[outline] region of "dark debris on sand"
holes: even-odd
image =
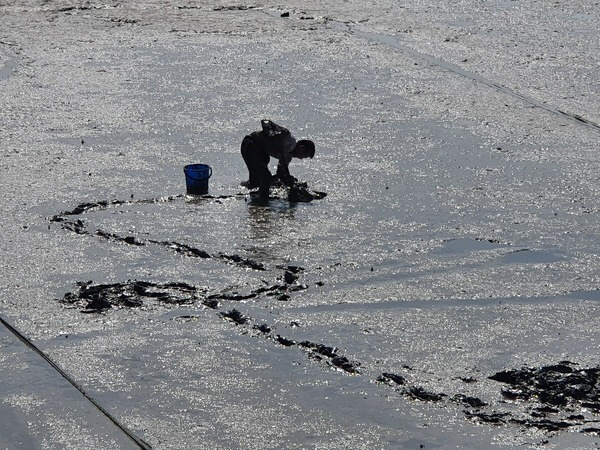
[[[287,186],[279,179],[277,175],[273,175],[271,185],[274,189],[274,193],[268,199],[285,199],[285,197],[280,197],[278,194],[286,196],[288,201],[292,204],[297,203],[307,203],[325,198],[327,193],[320,191],[316,191],[309,188],[306,182],[300,182],[296,181],[292,186]],[[251,195],[258,195],[258,190],[251,191]]]
[[[159,283],[144,281],[129,280],[125,282],[106,284],[95,284],[90,281],[77,283],[78,291],[66,293],[60,301],[65,304],[81,308],[83,313],[100,313],[114,307],[141,307],[148,301],[157,301],[168,304],[190,304],[196,301],[201,292],[194,286],[184,283]]]
[[[404,385],[406,381],[405,378],[400,375],[392,373],[388,373],[384,372],[377,379],[377,381],[391,385],[395,384],[398,385]]]
[[[578,405],[591,410],[595,413],[600,413],[600,367],[581,369],[571,362],[564,361],[557,364],[536,368],[525,367],[521,369],[502,371],[490,376],[489,379],[509,385],[510,389],[502,389],[502,395],[510,397],[527,401],[536,401],[557,408],[573,407]]]
[[[243,325],[247,323],[248,322],[248,318],[241,313],[241,312],[236,309],[232,309],[232,310],[225,312],[220,312],[219,315],[224,318],[236,324],[237,325]]]
[[[451,397],[444,393],[431,392],[419,386],[409,386],[406,379],[400,375],[385,371],[377,378],[378,382],[394,387],[402,395],[419,401],[440,402],[447,400],[467,408],[463,411],[466,417],[476,422],[494,425],[511,425],[527,428],[533,428],[552,433],[569,430],[598,435],[600,428],[589,425],[598,423],[597,416],[600,412],[600,367],[581,368],[573,362],[563,361],[556,364],[534,368],[524,367],[520,369],[499,371],[488,378],[505,386],[499,388],[499,400],[494,404],[469,395],[457,393]],[[470,383],[476,380],[459,378]]]
[[[325,363],[329,366],[343,371],[350,374],[358,374],[360,363],[350,360],[346,357],[340,354],[337,348],[318,343],[314,343],[307,340],[298,342],[282,335],[273,333],[274,328],[264,323],[262,324],[255,324],[251,328],[259,333],[259,335],[270,340],[279,345],[290,348],[295,347],[305,350],[309,359]],[[220,316],[239,325],[248,325],[250,319],[234,308],[233,310],[219,314]]]
[[[567,430],[576,430],[586,433],[596,433],[596,427],[584,426],[591,422],[596,423],[595,415],[600,413],[600,367],[580,368],[577,364],[567,361],[562,361],[556,364],[539,367],[524,367],[519,369],[499,371],[488,378],[507,387],[500,387],[500,395],[504,400],[497,406],[508,403],[516,407],[516,411],[465,411],[466,415],[474,421],[495,424],[514,424],[527,428],[535,428],[552,433]]]
[[[78,216],[90,211],[107,209],[112,206],[117,206],[127,204],[148,204],[171,201],[181,198],[183,196],[172,196],[163,198],[128,201],[118,200],[108,201],[88,202],[80,204],[70,211],[65,211],[50,218],[50,222],[60,224],[62,228],[80,235],[86,235],[97,236],[111,241],[141,247],[149,244],[160,246],[188,257],[207,259],[216,259],[245,268],[261,271],[265,271],[266,267],[262,263],[234,254],[219,253],[214,256],[205,251],[186,244],[173,241],[165,241],[150,239],[141,239],[131,235],[124,235],[99,229],[90,231],[84,221],[80,218],[74,219],[70,216]],[[204,196],[211,199],[224,197]]]

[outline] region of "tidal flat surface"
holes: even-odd
[[[308,1],[296,9],[268,1],[252,4],[217,1],[73,2],[0,2],[0,155],[3,208],[0,245],[0,314],[125,428],[152,448],[393,449],[500,448],[586,449],[600,446],[599,328],[600,232],[599,212],[600,8],[591,2],[454,1],[428,6],[418,1]],[[9,448],[140,448],[49,365],[3,327],[1,354],[0,416],[0,444]],[[243,136],[259,127],[265,117],[316,143],[315,159],[291,162],[291,173],[325,196],[306,203],[289,202],[285,190],[276,189],[265,206],[239,184],[248,177],[239,149]],[[207,163],[214,169],[208,197],[185,196],[184,164]]]

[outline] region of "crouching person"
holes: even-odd
[[[292,187],[297,180],[289,173],[289,164],[293,158],[301,159],[314,157],[315,151],[315,144],[309,140],[296,140],[289,130],[269,120],[261,120],[262,130],[251,133],[242,140],[241,153],[249,172],[249,180],[243,184],[250,189],[258,187],[260,198],[268,199],[273,176],[269,170],[268,165],[271,157],[278,159],[277,176],[285,185]]]

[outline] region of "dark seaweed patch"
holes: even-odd
[[[221,293],[219,294],[214,294],[208,297],[210,300],[217,299],[233,301],[240,301],[256,297],[253,293],[248,294],[226,293]]]
[[[508,413],[490,412],[492,413],[479,412],[475,412],[465,411],[465,415],[469,418],[477,422],[479,422],[497,425],[501,424],[506,423],[506,418],[511,415]]]
[[[248,5],[231,5],[229,6],[224,6],[214,7],[213,10],[216,11],[243,11],[251,9],[255,9],[259,7],[256,6]]]
[[[310,350],[315,353],[332,358],[337,356],[337,348],[314,343],[305,340],[299,343],[299,346]]]
[[[385,383],[390,384],[394,383],[398,385],[402,385],[406,382],[405,378],[400,375],[398,375],[393,373],[389,373],[383,372],[377,379],[377,381]]]
[[[233,322],[238,325],[243,325],[247,323],[248,322],[248,318],[241,313],[241,312],[236,309],[233,309],[227,312],[220,312],[219,314],[220,316]]]
[[[284,346],[292,346],[296,345],[296,342],[294,340],[288,339],[282,336],[278,335],[277,334],[274,338],[275,341],[280,344]]]
[[[334,347],[324,345],[310,342],[305,340],[297,344],[302,348],[309,350],[309,357],[320,360],[324,357],[329,358],[329,364],[352,374],[359,373],[358,367],[360,366],[360,363],[348,360],[346,357],[338,354],[338,349]]]
[[[261,332],[261,333],[268,334],[272,331],[272,328],[270,327],[266,324],[263,324],[259,325],[254,325],[253,328]]]
[[[204,299],[206,300],[202,300],[202,304],[207,307],[213,309],[218,309],[220,306],[220,304],[218,300],[214,299]]]
[[[339,368],[349,373],[353,374],[358,373],[358,368],[359,364],[355,362],[349,360],[344,356],[335,356],[330,360],[330,364],[335,367]]]
[[[464,412],[468,417],[477,421],[495,424],[514,424],[527,428],[536,428],[551,433],[578,427],[587,422],[582,408],[591,409],[594,413],[600,410],[600,368],[580,368],[575,364],[568,361],[563,361],[556,364],[536,368],[524,367],[520,369],[499,371],[488,378],[509,386],[499,390],[503,398],[512,401],[518,401],[517,405],[525,405],[533,403],[533,407],[529,407],[517,415],[512,412]],[[581,432],[591,432],[588,427]],[[480,407],[476,405],[469,405],[473,407]]]
[[[548,432],[554,432],[566,429],[574,425],[572,422],[560,421],[556,421],[544,419],[540,420],[520,419],[511,419],[509,422],[524,426],[527,428],[536,428],[544,430]]]
[[[179,316],[173,317],[173,319],[171,320],[186,322],[197,320],[201,317],[194,315],[181,315]]]
[[[277,266],[277,268],[281,269],[286,270],[293,273],[294,274],[298,274],[305,271],[305,270],[303,267],[291,265],[286,265],[288,266]]]
[[[140,307],[148,300],[154,300],[169,304],[185,304],[194,302],[197,298],[198,291],[196,287],[183,283],[157,283],[142,281],[128,281],[123,283],[101,284],[95,284],[91,282],[79,282],[77,291],[65,294],[61,300],[62,303],[80,307],[84,313],[103,312],[113,307]]]
[[[544,406],[534,408],[534,411],[541,415],[544,415],[549,413],[554,414],[558,414],[560,411],[557,409],[546,405]]]
[[[476,397],[468,396],[461,394],[457,394],[451,399],[455,402],[464,404],[473,408],[481,408],[487,406],[489,404]]]
[[[430,401],[437,402],[443,400],[447,395],[443,393],[433,393],[428,391],[421,387],[417,386],[413,386],[404,390],[404,394],[411,398],[423,401]]]
[[[56,223],[60,223],[62,228],[66,230],[74,232],[81,235],[89,234],[84,223],[81,219],[73,220],[68,220],[63,217],[59,216],[55,216],[50,219],[51,222]]]
[[[107,239],[125,243],[131,245],[142,246],[146,245],[145,243],[140,241],[136,240],[134,236],[122,236],[115,234],[111,233],[98,229],[95,233],[96,235]]]
[[[539,402],[557,407],[575,404],[598,405],[600,401],[600,393],[598,389],[600,381],[600,368],[577,369],[574,364],[567,362],[562,362],[558,364],[537,368],[523,368],[516,370],[501,371],[488,378],[511,386],[511,388],[501,390],[503,396],[514,399],[530,400],[534,399]]]
[[[588,433],[598,435],[600,436],[600,428],[588,427],[587,428],[583,428],[581,431],[585,433]]]
[[[232,255],[228,255],[223,253],[219,253],[220,258],[234,263],[240,266],[244,267],[248,267],[252,269],[262,271],[266,270],[263,264],[247,258],[244,258],[236,254]]]
[[[191,257],[196,257],[206,259],[211,258],[210,254],[202,250],[192,247],[188,245],[175,242],[171,241],[164,241],[148,240],[150,243],[158,245],[163,246],[178,253]]]
[[[69,211],[62,212],[61,215],[65,216],[76,215],[80,215],[88,211],[98,209],[105,209],[109,206],[116,205],[120,205],[126,202],[118,200],[109,202],[105,200],[103,201],[82,203],[76,206],[73,210]]]
[[[298,278],[298,275],[288,270],[284,272],[284,280],[286,284],[291,284],[295,282]]]
[[[516,400],[511,411],[484,410],[490,405],[479,398],[458,394],[453,396],[450,401],[467,406],[472,409],[463,411],[466,417],[476,422],[494,425],[515,425],[525,428],[535,428],[550,433],[554,433],[579,427],[594,420],[586,420],[585,411],[577,412],[577,408],[589,408],[596,412],[592,407],[600,407],[597,389],[600,384],[600,368],[579,369],[575,363],[564,361],[557,364],[536,368],[525,367],[517,370],[505,370],[492,375],[488,378],[509,386],[500,390],[502,397],[507,400]],[[420,387],[412,386],[401,392],[410,397],[424,401],[439,402],[447,396],[442,393],[438,394],[429,392]],[[388,373],[384,373],[377,380],[391,385],[392,379]],[[579,429],[582,432],[596,434],[599,429],[587,427]],[[473,382],[470,377],[467,382]],[[533,405],[528,407],[528,403]]]

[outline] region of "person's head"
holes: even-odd
[[[299,140],[296,145],[292,154],[293,157],[301,159],[308,158],[313,158],[315,153],[315,146],[313,142],[309,140]]]

